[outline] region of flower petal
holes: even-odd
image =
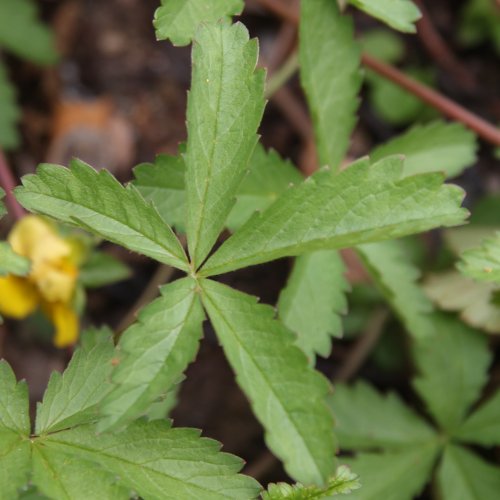
[[[70,346],[76,343],[79,333],[79,323],[77,313],[67,305],[61,302],[52,302],[54,303],[44,302],[43,309],[54,325],[55,329],[55,334],[53,342],[56,347],[61,348]]]
[[[36,287],[25,278],[9,275],[5,277],[0,277],[0,314],[18,319],[24,318],[35,310],[40,300],[40,297]]]

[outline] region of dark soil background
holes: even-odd
[[[152,160],[158,152],[175,153],[180,142],[186,139],[185,117],[186,95],[190,79],[190,50],[155,40],[152,19],[159,0],[38,0],[43,17],[55,30],[61,57],[59,64],[51,68],[39,68],[11,57],[5,57],[17,87],[22,111],[23,146],[8,156],[18,176],[34,171],[38,163],[48,161],[65,165],[73,155],[99,168],[107,168],[123,182],[132,179],[132,168],[139,163]],[[241,456],[248,462],[247,471],[263,482],[287,479],[280,466],[265,450],[261,428],[252,415],[247,401],[238,388],[210,327],[206,326],[206,334],[196,361],[189,368],[179,396],[179,403],[172,415],[177,426],[191,426],[203,429],[203,434],[222,441],[225,450]],[[459,62],[454,69],[446,68],[421,36],[400,36],[406,47],[405,63],[419,63],[433,68],[440,91],[493,123],[500,123],[500,80],[498,56],[488,42],[472,48],[459,45],[456,35],[462,0],[426,0],[429,18]],[[294,78],[268,103],[261,129],[263,143],[290,158],[305,172],[313,171],[316,164],[309,120],[298,80]],[[6,357],[19,376],[28,379],[33,402],[41,398],[51,370],[64,368],[70,353],[56,350],[39,332],[47,328],[38,317],[24,322],[7,321],[1,328],[0,357]],[[113,329],[130,312],[155,273],[156,265],[151,261],[105,243],[103,248],[129,264],[134,272],[130,279],[89,293],[84,325],[109,324]],[[296,45],[296,28],[265,9],[256,0],[248,2],[241,19],[260,41],[262,60],[275,71]],[[289,272],[291,262],[284,260],[224,276],[223,280],[240,290],[258,295],[264,303],[274,304]],[[367,154],[372,146],[403,130],[379,119],[366,98],[360,109],[358,125],[353,137],[350,156],[355,157]],[[483,194],[498,191],[500,181],[491,146],[482,141],[478,164],[457,180],[468,191],[467,205]],[[355,376],[365,376],[380,387],[398,387],[408,397],[408,378],[411,368],[406,361],[402,336],[395,335],[392,345],[400,362],[392,371],[382,371],[374,358],[368,358]],[[348,358],[355,342],[348,339],[335,342],[331,358],[319,361],[319,367],[329,378],[336,375]],[[350,279],[355,283],[366,279],[362,268],[350,253],[346,252]],[[380,24],[356,12],[356,23],[359,34]],[[394,321],[391,330],[398,333],[400,328]],[[8,220],[2,227],[4,236],[8,229]],[[500,383],[499,370],[492,376]],[[460,78],[464,73],[471,78]]]

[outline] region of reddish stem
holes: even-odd
[[[409,77],[397,69],[367,54],[362,54],[362,60],[363,64],[412,93],[423,101],[438,109],[441,113],[453,119],[463,123],[484,139],[495,145],[500,146],[500,129],[461,106],[455,102],[429,87]]]
[[[0,184],[5,192],[5,200],[11,215],[16,219],[22,218],[26,213],[24,209],[15,198],[12,191],[17,185],[14,177],[2,150],[0,148]]]

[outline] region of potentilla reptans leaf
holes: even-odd
[[[357,96],[361,85],[360,60],[360,48],[355,40],[352,19],[346,16],[341,15],[336,1],[328,0],[306,0],[301,2],[300,35],[300,71],[301,81],[305,91],[313,120],[320,165],[327,165],[336,170],[344,158],[348,148],[351,134],[356,122],[356,112],[359,101]]]
[[[268,306],[257,304],[256,298],[209,280],[200,282],[202,289],[202,300],[226,355],[236,374],[237,380],[251,402],[256,415],[266,430],[266,441],[270,449],[282,460],[289,475],[296,480],[308,484],[324,485],[335,469],[335,447],[332,416],[324,400],[330,388],[326,379],[308,365],[306,357],[293,343],[293,335],[281,323],[274,319],[274,309]]]
[[[472,413],[459,428],[454,435],[458,439],[465,442],[489,447],[492,446],[500,446],[500,392],[498,389],[495,394]]]
[[[234,198],[247,169],[250,158],[257,141],[257,130],[264,110],[264,70],[256,70],[258,47],[256,39],[250,41],[247,29],[239,23],[230,26],[222,23],[207,25],[199,30],[193,46],[193,69],[191,90],[188,99],[187,121],[188,135],[186,154],[187,234],[189,253],[195,267],[199,267],[210,251],[225,224],[227,216],[234,204]]]
[[[187,259],[181,245],[170,228],[150,203],[146,202],[133,186],[124,187],[108,172],[104,170],[98,172],[80,160],[73,160],[68,168],[55,165],[45,164],[38,167],[37,174],[23,177],[23,186],[16,189],[16,196],[22,205],[31,211],[44,214],[67,223],[76,223],[92,232],[120,245],[164,263],[184,270],[188,268]]]
[[[131,490],[122,486],[117,475],[107,471],[99,464],[90,462],[78,456],[71,456],[54,449],[49,445],[36,442],[33,447],[32,458],[32,465],[33,471],[32,481],[50,500],[87,500],[91,499],[108,500],[127,500],[131,498]]]
[[[167,421],[157,421],[151,422],[137,421],[126,428],[123,432],[97,434],[94,426],[84,426],[50,435],[43,440],[44,444],[53,450],[72,455],[98,464],[104,469],[119,477],[121,483],[135,490],[139,496],[148,499],[169,500],[192,499],[215,500],[249,500],[257,497],[260,487],[254,479],[238,474],[243,464],[239,458],[219,451],[221,445],[212,439],[200,438],[199,432],[193,429],[171,428]]]
[[[53,372],[44,395],[42,403],[38,404],[35,429],[36,434],[45,434],[96,421],[98,417],[99,405],[112,388],[110,381],[114,348],[111,336],[104,338],[100,338],[92,348],[86,349],[82,347],[77,349],[64,373]]]
[[[340,337],[342,333],[342,324],[340,315],[347,311],[347,301],[345,295],[349,288],[349,284],[344,276],[346,270],[342,259],[336,250],[326,250],[306,254],[297,258],[286,286],[281,292],[278,303],[279,319],[292,331],[297,334],[296,344],[304,351],[313,365],[316,353],[326,358],[331,352],[331,337]]]
[[[381,394],[369,385],[363,382],[359,382],[351,387],[340,384],[336,385],[334,393],[330,399],[336,422],[336,432],[341,448],[348,450],[368,450],[378,448],[389,450],[404,450],[420,444],[428,442],[437,437],[433,430],[402,401],[396,393]]]
[[[167,394],[179,380],[188,365],[196,355],[202,333],[203,311],[196,289],[196,282],[187,277],[162,287],[160,297],[145,307],[140,313],[136,322],[124,332],[119,341],[112,380],[116,386],[103,404],[102,412],[105,417],[99,424],[101,430],[120,426],[145,413],[154,402]]]
[[[479,281],[492,282],[500,285],[500,233],[496,233],[495,236],[487,239],[477,248],[470,249],[464,252],[460,261],[457,266],[460,271],[465,275]]]
[[[373,453],[360,453],[354,459],[347,458],[343,461],[359,475],[362,487],[350,494],[349,500],[415,500],[423,489],[429,478],[438,452],[437,444],[431,442],[412,446],[395,452]]]
[[[357,246],[357,251],[378,287],[391,307],[402,321],[409,333],[416,338],[422,338],[433,334],[435,330],[431,315],[434,306],[417,283],[420,276],[420,271],[408,258],[401,242],[395,240]]]
[[[7,242],[0,242],[0,276],[8,274],[12,274],[20,276],[26,275],[29,271],[30,267],[30,262],[25,258],[15,253]]]
[[[474,134],[459,123],[447,123],[439,121],[424,125],[417,125],[401,135],[375,148],[370,154],[372,161],[377,161],[387,156],[395,154],[405,155],[404,176],[440,171],[445,173],[448,178],[457,176],[474,163],[476,159],[477,142]]]
[[[155,15],[154,24],[156,31],[156,35],[158,40],[170,39],[173,44],[179,46],[188,45],[192,40],[198,27],[202,23],[207,23],[214,22],[222,18],[226,18],[235,15],[240,14],[244,6],[244,0],[162,0],[162,5],[156,10]]]
[[[487,338],[482,333],[470,328],[452,316],[436,313],[431,317],[435,325],[436,335],[415,340],[413,354],[416,366],[417,375],[413,382],[415,389],[425,403],[429,412],[437,423],[444,429],[453,433],[461,424],[471,404],[479,398],[480,392],[487,379],[487,371],[490,364],[492,355],[488,348]]]
[[[360,160],[338,174],[323,170],[310,177],[301,184],[287,190],[264,213],[255,215],[220,247],[208,260],[200,272],[203,276],[214,275],[287,256],[292,256],[316,250],[342,248],[380,240],[390,239],[427,230],[443,225],[447,226],[461,224],[468,212],[460,207],[464,192],[456,186],[443,185],[443,176],[438,173],[422,174],[401,179],[403,160],[399,157],[389,157],[371,166],[368,159]]]
[[[20,116],[20,112],[16,104],[16,95],[15,88],[9,80],[5,66],[4,66],[0,60],[0,108],[2,111],[0,114],[0,146],[7,150],[16,147],[19,142],[19,134],[17,128],[17,123]]]
[[[57,57],[55,49],[54,38],[50,30],[37,19],[37,10],[36,3],[31,0],[2,0],[0,3],[0,46],[11,51],[20,57],[24,58],[39,64],[47,64],[55,62]]]
[[[492,465],[486,462],[478,456],[470,451],[460,446],[450,445],[446,447],[442,462],[438,471],[437,478],[437,482],[438,490],[443,500],[497,500],[500,489],[500,468]]]
[[[30,466],[30,444],[29,440],[30,430],[28,388],[25,382],[17,382],[15,376],[7,362],[0,360],[0,500],[10,500],[17,497],[17,490],[27,482]]]
[[[420,12],[416,5],[410,0],[348,0],[348,2],[371,16],[376,18],[397,30],[404,32],[413,33],[417,31],[414,24],[421,16]]]

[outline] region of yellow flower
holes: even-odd
[[[78,317],[72,306],[72,302],[78,276],[78,268],[76,264],[78,256],[74,246],[70,241],[62,238],[48,222],[37,216],[29,215],[17,222],[7,238],[12,248],[18,254],[30,260],[31,270],[27,278],[10,275],[0,278],[0,314],[18,319],[23,318],[32,313],[39,307],[55,326],[54,344],[61,348],[74,344],[78,337]]]

